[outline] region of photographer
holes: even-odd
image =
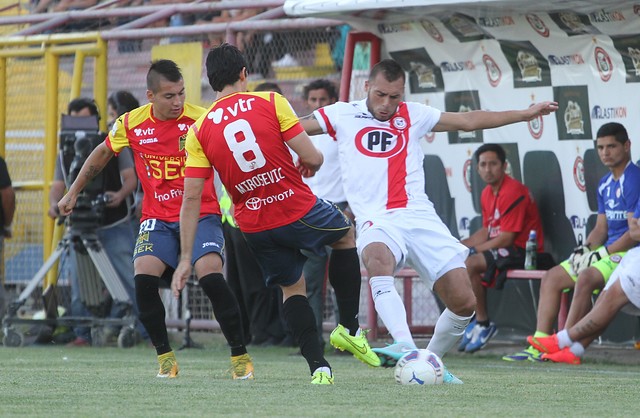
[[[136,189],[137,182],[131,153],[123,152],[104,169],[104,188],[101,199],[104,203],[104,216],[94,230],[126,290],[133,305],[134,312],[137,317],[137,310],[135,306],[135,294],[133,280],[134,275],[131,255],[134,247],[134,236],[130,220],[128,200]],[[79,279],[77,271],[75,254],[73,250],[68,264],[71,283],[71,316],[76,317],[86,317],[91,315],[82,303],[79,288]],[[48,212],[49,216],[55,219],[59,216],[57,203],[64,194],[66,187],[61,158],[56,163],[54,178],[50,191],[49,198],[50,207]],[[75,117],[90,116],[98,117],[98,110],[93,100],[86,98],[78,98],[71,101],[68,106],[68,114]],[[76,338],[68,346],[88,346],[91,342],[90,329],[86,327],[74,327]],[[113,305],[109,317],[114,318],[122,318],[127,312],[127,306]],[[116,333],[118,330],[107,330]]]
[[[12,231],[11,227],[14,216],[16,204],[15,194],[5,160],[0,156],[0,224],[3,228],[0,232],[0,255],[4,263],[3,247],[4,243],[4,238],[12,238]],[[4,316],[5,304],[5,298],[4,279],[1,274],[4,274],[4,267],[0,271],[0,318]]]

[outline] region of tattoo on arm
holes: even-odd
[[[85,178],[89,181],[91,180],[100,173],[100,169],[98,167],[91,165],[90,165],[85,175]]]
[[[594,334],[594,333],[600,331],[601,327],[598,323],[592,320],[588,320],[584,325],[576,325],[576,332],[580,335],[585,335],[589,336]]]

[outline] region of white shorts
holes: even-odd
[[[623,291],[631,303],[623,307],[622,311],[628,314],[640,316],[640,248],[636,247],[626,253],[618,267],[613,272],[606,284],[604,290],[610,288],[615,282],[619,280]]]
[[[402,268],[405,264],[411,266],[427,284],[432,289],[435,281],[450,270],[457,268],[465,268],[465,261],[469,249],[458,241],[451,233],[434,211],[420,210],[398,209],[370,219],[357,219],[357,248],[360,256],[367,245],[376,242],[384,243],[391,251],[395,258],[397,271]]]

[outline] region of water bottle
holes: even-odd
[[[535,230],[530,230],[529,237],[526,243],[525,251],[525,255],[524,270],[535,270],[537,267],[537,235]]]

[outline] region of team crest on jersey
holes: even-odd
[[[355,137],[355,144],[358,151],[367,156],[377,158],[390,158],[396,155],[406,148],[406,139],[404,134],[398,135],[396,130],[392,130],[387,128],[377,127],[371,127],[360,130]]]
[[[621,262],[622,258],[623,257],[618,254],[614,254],[609,257],[609,259],[614,263],[619,264]]]
[[[183,151],[185,148],[185,146],[187,134],[186,134],[179,136],[179,151]]]
[[[406,129],[407,125],[406,119],[400,116],[398,116],[394,118],[393,117],[392,124],[395,128],[399,130],[403,130]]]

